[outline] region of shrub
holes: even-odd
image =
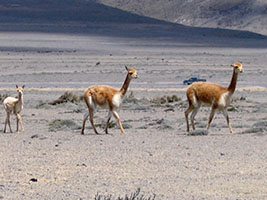
[[[181,101],[181,98],[176,96],[177,95],[171,95],[173,96],[168,96],[158,97],[151,100],[151,103],[157,104],[161,104],[170,103]]]
[[[0,94],[0,102],[2,103],[4,100],[6,98],[10,95],[7,94]]]
[[[51,105],[55,105],[63,103],[71,102],[72,103],[81,102],[79,101],[83,100],[83,96],[78,96],[71,92],[66,92],[57,99],[52,102],[48,103]]]
[[[67,129],[76,130],[80,129],[81,127],[74,122],[75,121],[69,120],[55,119],[57,120],[54,120],[48,123],[49,127],[49,131],[52,132],[56,132],[58,131]]]

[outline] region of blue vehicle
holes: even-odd
[[[197,77],[190,77],[192,78],[183,81],[184,86],[185,85],[189,85],[193,83],[194,82],[206,82],[206,79],[200,79]]]

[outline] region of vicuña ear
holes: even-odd
[[[16,88],[18,88],[18,85],[16,85]]]
[[[22,87],[24,90],[25,85],[23,85]]]
[[[128,67],[126,66],[125,67],[125,68],[128,72]]]

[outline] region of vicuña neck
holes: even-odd
[[[232,79],[230,84],[228,88],[228,90],[230,93],[234,93],[235,89],[236,89],[236,85],[238,76],[238,74],[239,73],[235,72],[235,68],[234,67],[233,72]]]
[[[125,95],[129,86],[131,79],[128,74],[127,74],[126,78],[122,87],[120,90],[120,92],[123,94],[121,95]]]
[[[20,94],[18,96],[18,101],[16,102],[21,102],[22,104],[23,100],[23,96],[24,95]]]

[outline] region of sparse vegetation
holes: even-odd
[[[6,98],[10,95],[7,94],[0,94],[0,102],[2,103],[4,100]]]
[[[98,192],[95,196],[95,200],[154,200],[156,199],[156,195],[154,193],[152,196],[146,197],[142,194],[141,195],[141,190],[139,187],[137,190],[129,195],[126,194],[125,197],[114,197],[110,194],[106,195],[100,195]]]
[[[75,103],[79,102],[83,100],[83,96],[78,96],[75,94],[71,92],[66,92],[57,99],[49,103],[51,105],[55,105],[63,103],[72,102],[70,103]]]
[[[208,135],[208,131],[205,129],[200,130],[202,129],[198,130],[194,130],[187,133],[188,136],[197,136]]]
[[[232,112],[237,112],[238,110],[236,107],[232,106],[230,106],[227,110],[227,111]]]
[[[96,122],[95,127],[100,128],[105,128],[106,125],[106,121],[104,120],[103,119],[101,123],[97,123]],[[109,123],[109,128],[115,128],[117,126],[116,122],[111,120]]]
[[[176,96],[177,95],[171,95],[173,96],[168,96],[158,97],[151,100],[151,103],[157,104],[161,104],[170,103],[181,101],[181,98]]]
[[[130,94],[126,96],[125,97],[123,101],[129,103],[137,103],[138,99],[134,96],[133,92],[130,92]]]
[[[71,120],[65,120],[57,119],[55,120],[54,120],[48,123],[49,127],[49,131],[51,132],[55,132],[66,129],[76,130],[82,128],[73,121]]]

